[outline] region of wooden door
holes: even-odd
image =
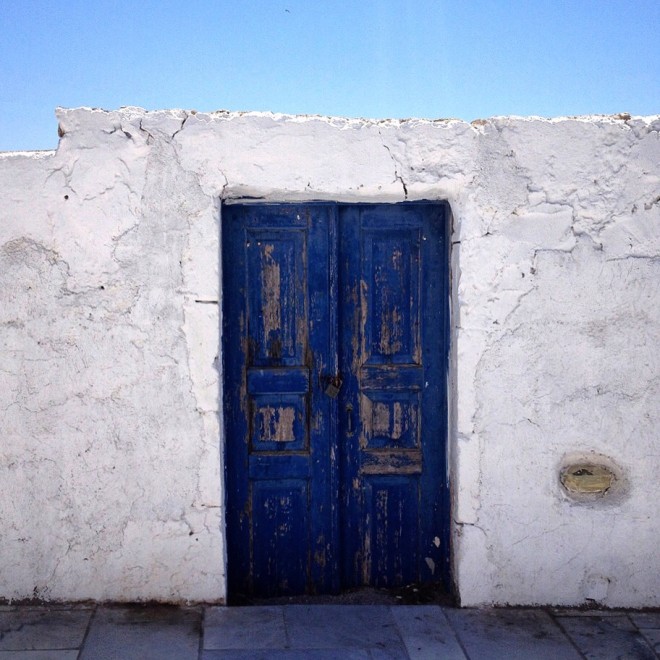
[[[446,449],[447,281],[444,206],[427,204],[346,206],[339,210],[340,258],[340,372],[345,376],[339,415],[342,456],[343,583],[348,586],[366,585],[392,587],[413,583],[446,580],[448,572]]]
[[[276,595],[331,592],[357,585],[392,586],[447,578],[446,397],[446,254],[443,204],[347,205],[320,204],[232,205],[223,207],[223,312],[224,400],[229,592],[235,594]]]
[[[229,594],[283,595],[337,590],[339,577],[335,560],[337,465],[332,461],[337,403],[322,392],[321,384],[337,371],[335,337],[331,329],[336,295],[328,274],[336,268],[331,258],[331,228],[335,210],[330,206],[279,205],[275,206],[228,206],[223,209],[224,339],[227,521]]]

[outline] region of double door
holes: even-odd
[[[225,450],[229,595],[286,595],[335,592],[357,586],[395,587],[417,582],[448,581],[448,492],[446,459],[447,287],[446,205],[422,202],[397,204],[241,204],[223,206],[223,343]]]

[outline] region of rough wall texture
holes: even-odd
[[[367,121],[254,114],[158,112],[129,108],[118,111],[59,110],[61,140],[57,152],[0,154],[0,476],[4,495],[0,502],[0,598],[222,600],[225,594],[219,334],[219,201],[250,196],[276,201],[327,199],[350,201],[448,200],[454,213],[451,456],[454,576],[462,603],[660,605],[660,531],[658,519],[660,452],[660,118],[492,119],[471,125],[457,121]],[[558,475],[564,463],[599,455],[616,467],[621,483],[618,493],[601,498],[573,499],[562,490]]]

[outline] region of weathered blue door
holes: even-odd
[[[343,205],[319,204],[233,205],[223,207],[224,347],[228,566],[230,594],[276,595],[332,592],[359,585],[398,586],[415,582],[446,581],[448,577],[448,494],[446,472],[447,257],[445,204],[424,203]]]

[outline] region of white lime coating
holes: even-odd
[[[252,113],[122,110],[110,112],[83,108],[57,111],[62,136],[57,151],[0,154],[0,471],[5,496],[1,501],[0,598],[132,600],[223,600],[226,591],[223,514],[222,427],[218,416],[221,384],[219,258],[221,202],[249,196],[269,201],[318,200],[363,201],[447,199],[453,211],[451,421],[449,433],[454,577],[463,605],[490,603],[579,605],[595,598],[606,606],[660,606],[659,452],[660,404],[660,117],[494,118],[469,124],[456,120],[365,120]],[[566,453],[609,456],[623,471],[629,490],[619,504],[575,503],[562,494],[557,469]]]

